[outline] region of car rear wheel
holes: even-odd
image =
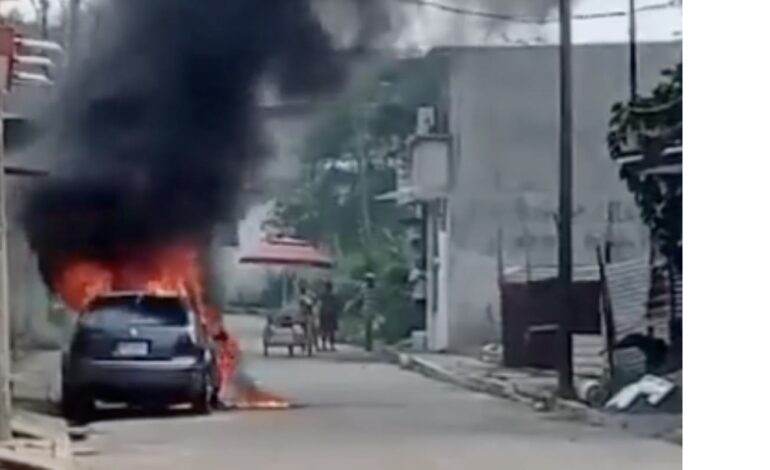
[[[197,391],[196,395],[193,400],[193,409],[196,413],[206,415],[210,414],[213,410],[216,399],[215,388],[210,374],[205,374],[201,389]]]
[[[68,421],[75,424],[85,424],[91,420],[95,411],[94,399],[84,390],[72,390],[66,387],[62,389],[61,409],[63,417]]]
[[[223,406],[221,401],[220,400],[220,391],[219,387],[215,387],[211,396],[210,397],[210,406],[212,410],[222,409]]]

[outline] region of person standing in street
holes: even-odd
[[[338,328],[339,303],[334,291],[333,283],[329,280],[324,286],[324,291],[321,296],[320,301],[320,322],[321,344],[321,350],[327,350],[336,351],[336,332]]]
[[[366,274],[362,295],[362,315],[364,320],[365,338],[365,347],[366,351],[373,351],[374,331],[377,327],[376,323],[377,319],[374,296],[375,281],[375,277],[373,273],[370,272]]]
[[[376,313],[375,298],[375,277],[373,273],[369,272],[365,276],[364,280],[357,295],[347,302],[343,310],[346,312],[354,308],[358,309],[360,318],[362,322],[365,349],[369,352],[373,350],[375,332],[384,323],[384,319]]]
[[[314,312],[315,306],[315,300],[307,287],[305,280],[300,280],[298,288],[299,299],[298,299],[300,316],[306,338],[307,350],[308,355],[312,354],[312,350],[316,345],[316,331],[315,324],[316,324]]]

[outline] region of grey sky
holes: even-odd
[[[432,0],[438,3],[456,7],[509,14],[528,18],[544,16],[548,22],[542,26],[511,23],[446,12],[432,7],[402,4],[395,10],[401,25],[397,47],[416,47],[424,49],[436,46],[457,45],[509,45],[554,43],[558,41],[555,6],[557,0]],[[679,2],[668,0],[638,0],[638,8],[642,10],[638,15],[638,37],[640,41],[666,41],[680,39],[682,27],[682,9],[676,6]],[[610,18],[574,20],[574,43],[623,42],[628,38],[628,19],[625,15]],[[576,0],[574,8],[574,15],[588,15],[599,13],[627,11],[628,0]],[[4,0],[0,5],[0,11],[5,13],[15,8],[29,20],[35,18],[31,0]],[[61,5],[66,4],[68,0],[52,0],[52,21],[57,21],[61,16]],[[664,5],[671,2],[670,7],[644,11],[646,7]],[[339,23],[347,20],[337,17],[335,29],[339,30]],[[387,0],[396,4],[400,0]],[[326,2],[340,0],[322,0]]]

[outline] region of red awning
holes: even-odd
[[[289,238],[278,238],[263,241],[259,246],[254,255],[250,255],[244,256],[240,259],[240,263],[247,264],[265,264],[280,265],[301,266],[323,268],[331,268],[333,265],[333,260],[307,241]]]

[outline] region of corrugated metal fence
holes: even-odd
[[[673,333],[671,328],[682,316],[682,276],[676,274],[665,264],[651,264],[648,258],[638,259],[605,265],[603,280],[613,320],[615,345],[631,334],[647,335],[651,333],[670,344],[682,331]],[[506,272],[506,281],[502,287],[503,319],[503,336],[505,363],[509,366],[527,366],[551,368],[555,365],[553,335],[555,330],[551,327],[558,323],[560,308],[556,291],[557,285],[552,272],[534,270],[511,269]],[[598,268],[586,268],[576,271],[575,300],[580,314],[573,330],[573,361],[575,372],[582,376],[603,376],[608,364],[607,345],[605,324],[598,328],[599,282],[586,280],[598,277]],[[645,355],[637,347],[613,351],[615,371],[621,374],[635,376],[645,372]]]
[[[645,258],[610,264],[605,268],[607,289],[615,327],[614,341],[619,342],[631,334],[651,335],[665,341],[670,345],[681,332],[672,332],[672,327],[682,316],[682,276],[673,272],[667,264],[661,262],[652,264]],[[645,371],[645,357],[641,351],[634,348],[615,351],[614,358],[616,368],[622,374],[637,375]]]
[[[647,259],[642,258],[625,262],[609,264],[606,267],[606,280],[609,298],[614,318],[615,330],[615,336],[618,340],[632,333],[645,333],[647,326],[647,309],[648,297],[650,292],[651,278],[649,263]]]

